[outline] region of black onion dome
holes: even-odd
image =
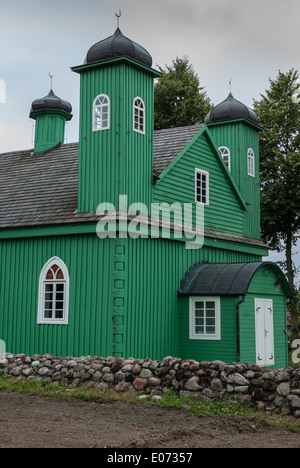
[[[127,57],[149,67],[152,67],[152,58],[146,49],[124,36],[119,28],[117,28],[116,32],[111,36],[97,43],[90,48],[88,52],[84,64],[91,64],[106,60],[122,57]]]
[[[58,111],[66,113],[70,115],[72,111],[72,107],[70,103],[56,96],[52,89],[51,89],[48,95],[42,98],[35,100],[32,104],[30,114],[33,114],[37,112],[44,111]]]
[[[259,124],[259,120],[258,117],[254,111],[239,101],[235,99],[231,93],[230,93],[226,100],[216,106],[206,115],[205,119],[205,123],[213,123],[231,120],[242,119],[246,119],[250,121],[255,124]]]

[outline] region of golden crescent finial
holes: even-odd
[[[119,14],[115,13],[115,14],[117,18],[117,26],[119,29],[119,20],[122,14],[121,10],[119,10]]]

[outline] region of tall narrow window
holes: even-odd
[[[229,171],[231,170],[230,152],[229,148],[225,147],[226,146],[221,146],[219,149],[221,155]]]
[[[255,177],[255,158],[253,149],[249,148],[248,151],[248,175],[254,177]]]
[[[199,203],[201,203],[205,205],[209,205],[209,174],[208,172],[197,169],[195,171],[195,201]]]
[[[97,131],[108,130],[110,127],[110,98],[106,95],[103,94],[96,97],[94,101],[93,108],[93,131]]]
[[[40,273],[39,288],[38,319],[38,324],[68,324],[69,283],[69,277],[66,265],[58,257],[54,257],[48,261]]]
[[[145,105],[143,101],[140,97],[136,97],[134,100],[133,109],[133,125],[134,131],[135,131],[139,133],[145,134]]]

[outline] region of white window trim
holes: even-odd
[[[230,173],[231,171],[231,154],[229,148],[225,146],[222,146],[218,148],[222,158],[224,161],[224,156],[221,152],[221,150],[225,150],[229,153],[227,154],[228,156],[228,167],[225,161],[224,162],[226,165]]]
[[[196,168],[195,171],[195,202],[201,204],[209,206],[209,196],[210,195],[209,190],[209,172],[199,169]],[[200,174],[207,176],[206,177],[206,186],[207,184],[206,191],[206,202],[204,203],[198,200],[197,197],[197,175]]]
[[[111,129],[110,128],[110,112],[111,104],[109,96],[105,94],[100,94],[94,99],[93,106],[93,110],[92,108],[93,114],[92,118],[93,120],[93,132],[103,131]],[[108,102],[109,103],[104,105],[108,105],[108,125],[105,127],[101,128],[97,128],[96,123],[96,119],[95,112],[96,102],[100,97],[104,97],[107,98]]]
[[[252,148],[249,148],[247,152],[247,161],[248,171],[248,175],[252,177],[255,177],[255,154]],[[249,164],[250,159],[252,162],[253,172],[251,172],[250,167],[251,169],[251,164]]]
[[[146,121],[145,103],[144,102],[142,98],[138,96],[137,95],[134,99],[133,104],[133,130],[138,133],[145,135]],[[136,106],[136,101],[139,100],[142,102],[143,106],[143,129],[142,131],[138,129],[135,128],[135,111],[136,109],[140,110],[140,108]]]
[[[68,325],[69,307],[69,277],[68,270],[64,262],[60,258],[56,257],[52,257],[44,266],[41,272],[39,280],[39,287],[38,310],[38,314],[37,323],[40,324],[63,325]],[[63,319],[46,319],[44,315],[45,301],[45,285],[50,282],[55,283],[64,283],[65,287],[64,292],[64,296]],[[64,280],[60,280],[46,281],[46,276],[49,269],[55,263],[62,271],[64,276]]]
[[[212,297],[208,296],[206,297],[198,296],[200,297],[191,296],[189,302],[189,340],[204,340],[221,341],[221,306],[220,297]],[[195,333],[195,303],[199,301],[204,302],[215,302],[215,310],[216,314],[215,321],[216,319],[215,326],[215,331],[216,331],[214,335],[208,334],[203,334],[203,335]]]

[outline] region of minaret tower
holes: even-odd
[[[153,136],[154,78],[160,76],[160,73],[152,69],[152,58],[144,48],[123,35],[119,27],[120,12],[118,16],[118,27],[113,35],[93,45],[88,51],[83,65],[71,68],[80,75],[80,114],[78,212],[95,212],[99,203],[112,203],[118,210],[119,195],[127,195],[128,203],[141,202],[147,205],[151,203],[153,172]]]

